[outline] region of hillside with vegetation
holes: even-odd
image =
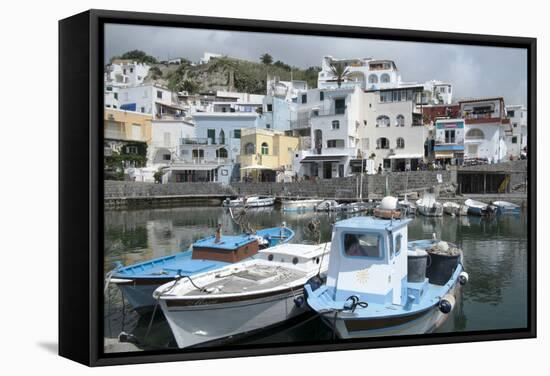
[[[177,92],[186,91],[192,94],[203,92],[221,90],[243,92],[254,94],[266,94],[266,77],[279,77],[280,80],[287,81],[291,79],[307,81],[309,88],[315,88],[320,67],[310,67],[306,69],[291,66],[279,60],[273,62],[273,58],[267,53],[259,57],[258,62],[254,62],[227,57],[212,58],[207,64],[197,65],[192,64],[189,60],[182,58],[180,64],[169,64],[165,62],[159,62],[153,57],[148,55],[141,51],[130,51],[114,58],[132,59],[150,64],[152,67],[146,80],[160,83]]]

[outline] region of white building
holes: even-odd
[[[153,119],[151,125],[151,141],[148,148],[148,166],[156,168],[165,166],[169,166],[173,162],[178,160],[177,152],[182,139],[192,139],[196,138],[195,127],[193,123],[184,120],[170,119]]]
[[[507,133],[511,133],[510,120],[506,116],[504,105],[504,101],[502,97],[495,98],[475,99],[459,101],[462,117],[465,121],[465,130],[464,149],[465,159],[480,159],[485,160],[489,163],[496,163],[504,160],[507,154],[506,138]]]
[[[221,54],[208,52],[204,52],[203,57],[199,60],[199,64],[206,64],[213,58],[222,57],[223,55]]]
[[[370,91],[365,92],[362,98],[362,112],[364,120],[358,130],[358,136],[360,140],[360,146],[363,157],[373,160],[376,170],[380,166],[385,170],[397,171],[416,170],[425,155],[425,145],[428,133],[427,129],[423,124],[421,111],[418,101],[423,91],[422,85],[399,89],[393,88]]]
[[[136,62],[136,61],[124,59],[115,59],[106,67],[104,75],[104,81],[106,85],[119,86],[119,87],[141,85],[149,72],[150,67],[148,64]]]
[[[177,94],[162,86],[154,83],[150,83],[131,87],[122,87],[118,88],[116,97],[117,101],[116,104],[117,108],[129,111],[133,111],[152,115],[154,119],[169,118],[181,119],[184,115],[184,108],[180,103]],[[108,107],[110,103],[106,101],[105,106]]]
[[[330,56],[324,56],[322,61],[321,68],[318,77],[318,88],[323,89],[337,87],[338,83],[331,69],[332,65],[341,64],[348,68],[349,73],[342,84],[341,82],[341,87],[359,86],[363,89],[375,90],[375,89],[398,86],[401,82],[401,77],[397,68],[394,62],[390,60],[377,60],[370,58],[337,59]]]
[[[464,157],[464,145],[465,127],[463,119],[437,119],[435,123],[434,156],[436,160],[440,160],[445,163],[458,164],[462,164]]]
[[[238,180],[241,175],[237,164],[237,157],[240,153],[240,136],[242,128],[257,128],[261,123],[259,112],[218,112],[196,113],[192,116],[195,124],[195,138],[182,138],[178,147],[177,160],[170,166],[167,180],[179,182],[212,181],[226,184],[232,180]]]
[[[296,153],[293,164],[293,168],[298,175],[308,177],[315,176],[327,179],[347,176],[351,174],[350,160],[356,158],[358,153],[357,136],[357,130],[361,122],[361,103],[362,90],[358,86],[338,89],[313,89],[301,93],[298,98],[297,121],[293,127],[296,131],[300,127],[310,128],[311,134],[311,142],[308,150],[302,150]]]
[[[508,105],[506,109],[507,116],[510,120],[511,130],[511,134],[507,136],[506,140],[508,157],[519,158],[522,152],[527,146],[528,129],[527,118],[527,110],[525,106],[521,105]]]

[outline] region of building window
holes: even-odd
[[[508,117],[514,117],[515,115],[515,111],[513,110],[509,110],[507,111]]]
[[[336,115],[341,114],[345,114],[346,107],[345,102],[345,98],[334,99],[335,111],[335,113]]]
[[[484,139],[484,134],[480,129],[474,128],[472,129],[470,129],[466,134],[466,138],[469,139]]]
[[[344,140],[342,139],[336,139],[334,140],[327,140],[327,148],[344,148],[345,144]]]
[[[117,100],[118,100],[118,93],[114,92],[116,93],[113,93],[114,99]]]
[[[445,143],[455,143],[456,138],[456,134],[455,130],[445,130]]]
[[[405,142],[403,138],[399,137],[398,139],[397,137],[396,144],[396,148],[399,149],[403,149],[405,146]]]
[[[207,129],[207,137],[209,144],[215,144],[215,129]]]
[[[517,136],[513,136],[515,137],[512,137],[512,144],[517,144]]]
[[[381,83],[388,83],[390,82],[390,78],[389,74],[385,73],[381,75],[380,80]]]
[[[240,139],[241,137],[241,129],[235,129],[234,132],[234,138],[236,139]]]
[[[224,143],[225,145],[225,132],[222,130],[221,129],[219,136],[219,143],[223,145]]]
[[[137,146],[127,146],[126,149],[127,154],[138,154],[138,150]]]
[[[145,113],[145,107],[141,107],[140,109],[141,113]]]
[[[396,120],[396,126],[400,127],[404,127],[405,123],[405,118],[404,116],[400,114],[401,115],[397,115]]]
[[[272,128],[271,127],[271,126],[268,122],[266,125],[267,130],[268,129]]]
[[[267,111],[270,112],[272,111],[272,106],[273,108],[272,104],[267,104]]]
[[[219,158],[227,158],[228,156],[228,154],[227,149],[223,148],[219,148],[221,149],[216,150],[216,157]]]
[[[196,149],[192,151],[192,157],[195,158],[204,158],[204,150],[202,149]]]
[[[167,161],[171,160],[171,154],[163,154],[163,160]]]
[[[376,120],[376,127],[389,127],[390,125],[390,119],[389,117],[385,115],[380,115],[382,116],[378,116]]]
[[[263,144],[262,142],[261,149],[261,154],[264,155],[268,155],[269,153],[269,149],[268,144],[264,142]]]
[[[372,84],[374,84],[378,83],[378,76],[375,74],[370,74],[368,78],[368,82]]]
[[[376,142],[376,148],[379,149],[389,149],[389,141],[387,138],[383,137],[379,138],[378,138]]]
[[[162,99],[163,97],[163,92],[158,90],[157,91],[157,97],[158,99]]]
[[[323,101],[324,99],[324,92],[322,91],[319,92],[319,97],[320,101]]]
[[[332,128],[333,130],[337,130],[340,129],[340,125],[339,120],[336,120],[332,121]]]
[[[254,144],[249,142],[245,146],[245,155],[253,155],[255,152],[255,146]]]
[[[513,127],[516,128],[517,128],[517,123],[513,123]]]
[[[302,94],[301,100],[301,104],[302,103],[304,104],[307,103],[307,94]]]

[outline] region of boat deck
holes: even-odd
[[[230,275],[215,279],[205,285],[200,286],[210,292],[209,296],[216,295],[237,294],[265,290],[279,287],[305,277],[306,273],[304,272],[279,266],[255,265],[252,267],[237,271]],[[205,294],[202,290],[193,289],[183,295],[191,297]]]

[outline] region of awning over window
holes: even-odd
[[[419,159],[423,158],[423,155],[421,154],[397,154],[389,156],[389,159]]]
[[[300,161],[300,163],[306,163],[325,162],[341,162],[342,158],[344,158],[348,156],[346,155],[313,155],[311,156],[307,156]]]
[[[454,156],[454,152],[452,151],[440,151],[435,153],[435,158],[438,159],[442,159],[453,158]]]

